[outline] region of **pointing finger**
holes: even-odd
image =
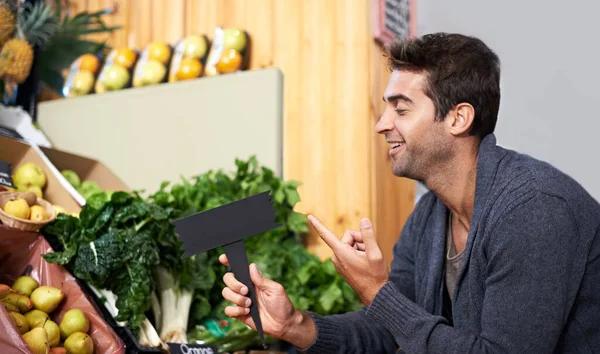
[[[315,217],[311,215],[308,215],[308,219],[324,241],[327,243],[330,248],[335,252],[339,249],[340,240],[329,230]]]

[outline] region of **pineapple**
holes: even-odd
[[[14,0],[0,0],[0,48],[4,45],[9,38],[13,35],[16,23],[15,10],[14,12],[15,5]]]
[[[29,75],[33,60],[34,55],[33,46],[44,46],[52,36],[58,27],[58,20],[51,8],[46,2],[38,2],[33,5],[29,3],[24,3],[19,14],[16,37],[11,39],[5,43],[0,54],[0,78],[7,82],[19,84],[23,83]]]

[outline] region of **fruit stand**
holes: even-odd
[[[37,69],[41,88],[54,90],[52,99],[35,105],[34,121],[20,122],[16,134],[0,135],[0,319],[0,352],[17,353],[244,353],[265,353],[257,332],[224,315],[223,275],[229,270],[216,259],[224,251],[219,248],[185,259],[172,222],[176,219],[205,211],[269,190],[280,227],[246,239],[248,258],[264,275],[282,284],[296,307],[326,315],[356,310],[362,305],[353,290],[336,271],[330,259],[323,260],[306,250],[303,237],[308,230],[306,215],[293,210],[300,201],[298,189],[302,182],[285,178],[283,171],[283,74],[276,67],[247,71],[252,49],[252,34],[240,28],[215,26],[212,33],[191,33],[171,43],[156,40],[140,48],[125,46],[114,48],[86,39],[80,34],[107,33],[120,28],[103,24],[102,18],[107,12],[68,14],[61,10],[58,0],[52,9],[32,0],[18,9],[0,0],[0,20],[15,26],[9,35],[0,30],[0,76],[4,106],[14,106],[19,95],[42,95],[23,89]],[[268,336],[269,353],[293,353],[291,346]],[[34,131],[46,136],[33,138]],[[1,65],[9,57],[12,65]],[[33,55],[41,46],[43,54]]]

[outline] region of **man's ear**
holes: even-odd
[[[449,112],[448,122],[451,134],[457,136],[465,134],[468,134],[473,124],[475,112],[473,106],[467,103],[459,103],[454,109]]]

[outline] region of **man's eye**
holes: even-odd
[[[400,114],[398,115],[402,115],[406,114],[406,111],[408,110],[402,109],[395,109],[396,113]]]

